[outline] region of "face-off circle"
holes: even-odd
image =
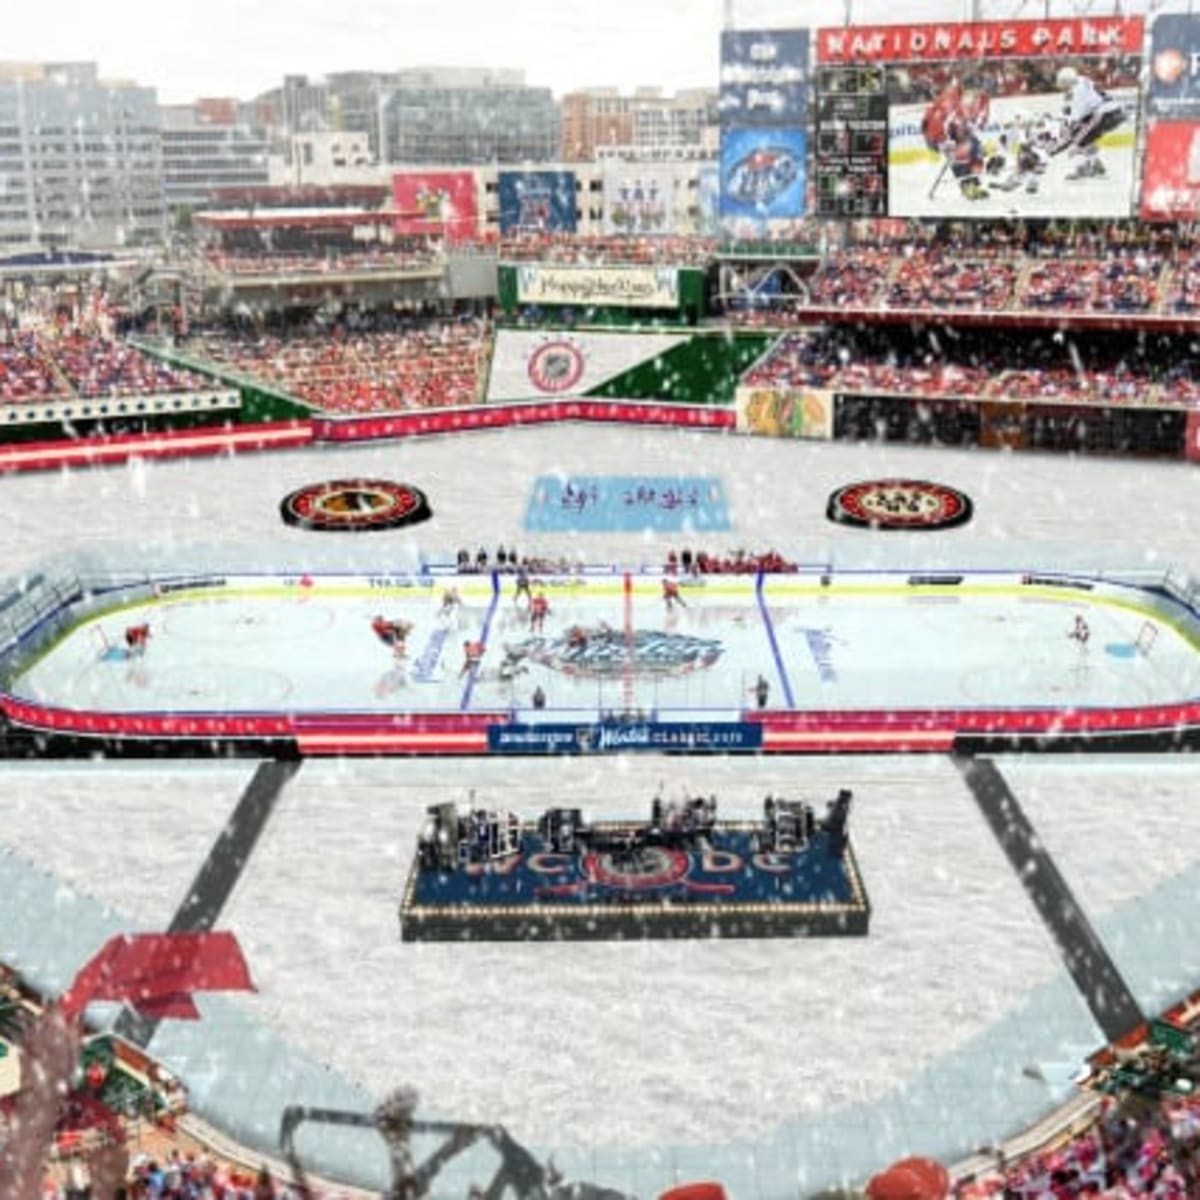
[[[287,525],[315,531],[358,532],[398,528],[427,520],[433,515],[425,494],[413,486],[375,479],[329,480],[305,486],[288,494],[279,505],[282,518]]]
[[[833,521],[858,527],[886,530],[935,530],[955,527],[969,521],[974,510],[970,498],[957,489],[933,482],[905,479],[879,479],[850,484],[831,493],[826,516]]]

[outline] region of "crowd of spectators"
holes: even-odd
[[[227,249],[208,251],[205,256],[207,263],[219,273],[239,276],[395,272],[441,265],[445,256],[431,246],[419,249],[399,249],[380,247],[358,250],[318,251],[283,253],[254,250],[231,251]]]
[[[211,380],[196,373],[174,367],[148,355],[90,324],[19,332],[0,330],[0,403],[24,403],[55,399],[143,396],[199,390],[211,386]]]
[[[883,395],[1031,401],[1046,403],[1092,403],[1105,406],[1174,405],[1186,406],[1200,402],[1200,376],[1176,344],[1149,343],[1127,357],[1116,357],[1103,341],[1080,339],[1083,348],[1061,335],[1019,339],[1009,334],[1002,343],[984,334],[956,339],[914,336],[894,330],[888,333],[823,327],[783,335],[769,353],[745,374],[740,383],[752,387],[822,387],[848,395]]]
[[[140,396],[202,389],[212,384],[206,376],[173,367],[165,362],[148,356],[130,345],[99,334],[78,330],[69,332],[47,344],[46,348],[80,397],[89,399],[104,396]]]
[[[186,346],[191,356],[240,371],[333,414],[365,414],[473,404],[479,402],[490,343],[490,327],[481,318],[417,319],[376,317],[365,323],[340,323],[324,330],[308,327],[295,331],[223,331],[198,334]]]
[[[1200,310],[1200,253],[1193,252],[1189,255],[1180,255],[1175,263],[1172,287],[1167,300],[1167,311],[1182,313],[1194,313]]]
[[[1043,310],[1125,313],[1144,313],[1154,310],[1159,301],[1159,279],[1164,262],[1139,253],[1110,255],[1100,259],[1059,259],[1040,261],[1034,264],[1018,297],[1016,308]]]
[[[1182,1163],[1195,1169],[1200,1148],[1200,1099],[1180,1099],[1166,1103],[1161,1124],[1134,1119],[1115,1108],[1093,1126],[1061,1147],[1027,1158],[1018,1165],[1002,1167],[984,1179],[959,1188],[956,1200],[1060,1200],[1084,1196],[1104,1197],[1108,1200],[1194,1200],[1194,1195],[1179,1168]]]
[[[710,554],[704,551],[693,552],[689,547],[680,551],[670,550],[664,564],[666,574],[699,576],[718,574],[796,573],[798,565],[786,559],[773,549],[757,553],[740,549],[724,554]]]
[[[923,248],[905,256],[897,269],[887,290],[888,307],[913,308],[967,308],[999,310],[1009,305],[1017,275],[1016,267],[1008,259],[956,258],[939,249]]]
[[[875,248],[854,248],[829,254],[807,282],[811,305],[842,307],[871,307],[878,303],[894,259],[890,250]]]
[[[718,244],[716,239],[665,235],[640,237],[608,235],[586,237],[565,233],[520,233],[503,237],[500,242],[499,257],[501,261],[523,261],[587,265],[705,265],[714,257]]]
[[[303,1194],[300,1189],[274,1179],[266,1167],[252,1173],[219,1163],[207,1155],[170,1151],[161,1161],[142,1155],[138,1156],[125,1173],[121,1200],[301,1200]],[[59,1175],[66,1177],[48,1180],[42,1192],[42,1200],[108,1200],[107,1196],[98,1196],[86,1172],[69,1167]],[[336,1196],[310,1189],[311,1200],[336,1200]]]
[[[13,333],[6,336],[0,333],[0,403],[22,403],[70,395],[70,388],[61,373],[56,371],[44,352],[36,335],[32,333]]]

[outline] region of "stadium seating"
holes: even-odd
[[[613,236],[577,237],[573,234],[553,233],[528,233],[507,236],[501,240],[499,254],[501,261],[530,261],[590,265],[635,264],[704,265],[713,257],[718,243],[714,239],[667,236],[643,237]]]
[[[64,377],[56,371],[45,355],[35,334],[23,333],[7,341],[0,341],[0,403],[19,403],[71,395],[71,389]]]
[[[64,330],[52,329],[23,333],[7,342],[0,341],[0,404],[56,399],[140,396],[198,390],[211,386],[211,380],[196,373],[174,368],[109,335],[70,327]]]
[[[379,271],[399,271],[439,265],[445,257],[432,247],[402,250],[378,247],[368,250],[323,253],[317,250],[287,254],[250,251],[209,250],[205,256],[208,264],[222,274],[243,275],[280,275],[353,273]]]
[[[100,335],[72,331],[57,339],[44,342],[44,349],[51,355],[80,397],[89,399],[104,396],[141,396],[201,389],[210,385],[209,379],[196,373],[177,369],[159,360],[151,358],[125,343]]]
[[[744,385],[758,387],[822,387],[848,395],[893,395],[944,398],[1023,400],[1047,403],[1096,403],[1110,407],[1152,404],[1186,406],[1200,401],[1200,379],[1186,362],[1165,370],[1152,351],[1126,360],[1083,362],[1064,340],[1020,348],[1015,342],[982,355],[950,349],[935,352],[928,342],[909,344],[897,335],[865,335],[824,328],[786,334],[741,380]]]
[[[488,350],[489,329],[484,321],[434,321],[389,329],[357,330],[342,326],[320,333],[245,335],[211,332],[197,336],[186,347],[192,356],[235,369],[289,393],[325,411],[340,414],[359,414],[466,405],[478,402]]]
[[[1190,1193],[1174,1162],[1165,1132],[1149,1123],[1134,1121],[1113,1109],[1093,1127],[1058,1148],[1032,1156],[1021,1163],[998,1170],[958,1190],[958,1200],[1065,1200],[1069,1197],[1092,1195],[1121,1200],[1188,1200]],[[1176,1154],[1195,1147],[1200,1133],[1200,1100],[1174,1100],[1164,1108],[1163,1123],[1177,1145]]]

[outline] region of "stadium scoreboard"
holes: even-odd
[[[887,215],[888,129],[888,103],[886,91],[886,71],[882,64],[822,68],[816,72],[815,98],[816,102],[814,172],[816,215],[849,218]]]

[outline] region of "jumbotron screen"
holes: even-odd
[[[910,218],[1119,218],[1129,216],[1134,206],[1143,36],[1143,19],[1118,17],[829,28],[817,30],[815,86],[814,206],[817,216],[892,216]]]

